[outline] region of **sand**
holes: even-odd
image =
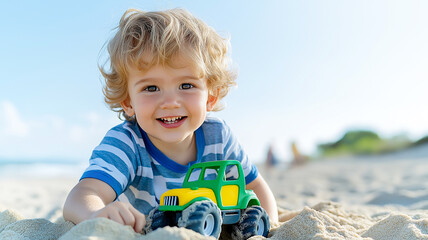
[[[404,153],[375,157],[328,160],[315,162],[290,169],[285,166],[278,166],[269,170],[260,165],[260,171],[265,177],[274,192],[279,208],[280,224],[272,227],[269,239],[377,239],[381,240],[402,239],[428,239],[428,147]],[[13,179],[0,177],[0,239],[59,239],[64,240],[75,239],[214,239],[202,236],[190,230],[172,227],[157,230],[147,235],[136,234],[130,227],[121,225],[107,219],[88,220],[76,226],[62,219],[62,206],[68,192],[77,181],[77,177],[46,179],[41,178]],[[250,239],[265,239],[258,236]]]

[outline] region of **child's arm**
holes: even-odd
[[[69,194],[65,203],[63,213],[65,219],[77,224],[85,220],[93,218],[102,217],[110,219],[119,223],[133,227],[136,232],[141,232],[145,224],[145,219],[144,215],[134,208],[131,204],[117,201],[114,201],[116,194],[112,188],[107,184],[99,180],[90,178],[86,178],[81,180],[72,190]]]
[[[259,174],[255,180],[245,186],[247,187],[245,188],[253,190],[259,199],[261,205],[269,215],[270,222],[275,223],[279,222],[278,221],[278,213],[276,201],[272,192],[270,188],[261,175]]]

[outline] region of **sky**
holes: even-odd
[[[406,133],[413,141],[428,134],[428,1],[361,0],[357,1],[327,0],[294,0],[230,1],[226,0],[186,1],[147,0],[133,1],[0,1],[1,39],[0,46],[0,159],[21,160],[87,161],[93,148],[97,146],[107,131],[120,122],[115,113],[109,110],[103,100],[101,76],[98,67],[104,44],[113,34],[122,14],[130,7],[148,11],[183,7],[214,28],[222,36],[230,39],[233,66],[238,73],[238,87],[233,89],[224,100],[226,107],[223,111],[211,114],[225,120],[231,128],[252,160],[259,161],[264,159],[269,144],[273,144],[277,156],[284,161],[292,159],[290,144],[294,140],[302,153],[315,154],[317,144],[335,141],[348,130],[365,129],[376,131],[384,138]]]

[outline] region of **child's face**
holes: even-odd
[[[131,67],[128,72],[128,86],[129,98],[121,104],[128,116],[132,116],[135,114],[138,124],[148,135],[150,139],[157,147],[184,142],[184,141],[193,139],[194,131],[200,127],[205,119],[207,111],[211,111],[217,99],[209,94],[206,78],[199,78],[191,66],[187,64],[183,60],[179,60],[177,65],[181,68],[174,68],[166,66],[157,65],[151,68],[146,72],[142,72],[135,67]]]

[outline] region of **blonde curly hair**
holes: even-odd
[[[115,35],[108,43],[107,48],[109,57],[104,65],[99,68],[105,80],[103,90],[105,101],[112,110],[119,113],[119,119],[135,120],[131,117],[127,116],[120,103],[129,97],[127,89],[127,74],[129,66],[136,66],[142,71],[147,71],[150,67],[160,64],[174,67],[174,57],[183,56],[188,58],[200,73],[207,81],[210,94],[218,96],[218,100],[224,98],[235,83],[236,75],[231,69],[228,54],[228,41],[217,34],[215,30],[183,9],[176,9],[153,12],[146,12],[134,9],[129,9],[124,14],[121,19]],[[212,111],[218,111],[222,109],[222,104],[217,104]],[[143,57],[151,57],[151,62],[142,61]],[[109,70],[103,67],[110,63]]]

